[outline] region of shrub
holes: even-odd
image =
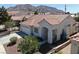
[[[16,43],[17,37],[13,37],[10,39],[11,43]]]
[[[79,15],[78,17],[74,17],[74,20],[78,22],[79,22]]]
[[[16,44],[17,38],[18,37],[12,37],[10,40],[10,44],[9,42],[8,46],[12,46],[12,45]]]
[[[38,15],[38,11],[36,11],[35,10],[34,15]]]
[[[18,46],[18,47],[23,54],[27,54],[25,53],[30,54],[31,54],[38,51],[39,49],[39,43],[37,38],[33,36],[25,36],[24,38]]]
[[[5,24],[6,28],[12,28],[16,26],[15,22],[13,21],[7,21],[3,24]]]

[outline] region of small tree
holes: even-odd
[[[74,17],[75,21],[79,22],[79,15],[78,17]]]
[[[31,54],[38,51],[39,49],[39,43],[37,38],[33,36],[25,36],[24,38],[18,46],[18,47],[22,53],[27,54],[25,53],[30,54]]]
[[[70,12],[66,12],[65,14],[70,14]]]
[[[35,10],[34,15],[38,15],[38,11],[36,11]]]
[[[3,8],[5,7],[3,5],[0,9],[0,24],[5,24],[3,23],[9,20],[11,20],[11,16],[8,14],[7,9]]]
[[[13,27],[17,26],[16,25],[14,21],[6,21],[4,24],[6,28],[6,30],[7,28],[9,32],[11,32]]]
[[[4,23],[6,27],[7,28],[11,28],[15,26],[16,25],[14,21],[8,21]]]

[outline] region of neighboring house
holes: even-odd
[[[12,20],[15,21],[20,21],[20,22],[24,21],[33,16],[34,15],[22,15],[20,16],[12,16]],[[26,19],[23,19],[24,18]]]
[[[8,14],[12,16],[16,16],[14,15],[18,16],[16,14],[20,13],[18,12],[20,11],[8,11]]]
[[[23,22],[21,21],[23,21],[23,17],[27,18],[23,15],[20,16],[12,16],[12,20],[15,21]]]
[[[49,43],[51,44],[59,40],[62,40],[66,38],[64,37],[68,37],[72,34],[76,32],[75,26],[76,24],[72,17],[69,15],[34,15],[34,16],[27,19],[28,20],[21,23],[20,24],[20,31],[21,31],[29,35],[32,35],[40,37],[45,40]]]
[[[20,22],[26,21],[29,17],[34,16],[32,15],[28,15],[24,16],[26,15],[23,15],[19,16],[12,16],[12,20],[16,22],[17,25],[21,23]]]
[[[78,33],[74,35],[70,38],[71,40],[71,54],[79,54],[79,33]]]
[[[34,15],[26,15],[20,14],[19,15],[20,11],[8,11],[8,14],[12,16],[13,17],[11,17],[13,21],[14,21],[18,24],[21,22],[26,21],[24,20],[28,20],[26,19],[30,17]]]

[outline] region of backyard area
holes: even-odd
[[[20,41],[19,39],[18,39],[15,45],[10,46],[6,46],[9,44],[4,44],[4,47],[7,54],[23,54],[19,51],[18,51],[17,47]]]
[[[59,54],[71,54],[71,44],[69,44],[69,45],[62,49],[58,52],[56,53]]]

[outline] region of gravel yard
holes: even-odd
[[[0,38],[0,54],[12,53],[16,53],[16,54],[21,52],[16,52],[16,45],[13,46],[8,48],[7,49],[6,44],[10,42],[10,38],[13,37],[17,37],[18,39],[22,37],[20,36],[19,35],[15,33],[11,33],[11,34],[1,37]]]
[[[71,54],[71,44],[70,44],[58,52],[56,53],[63,54]]]

